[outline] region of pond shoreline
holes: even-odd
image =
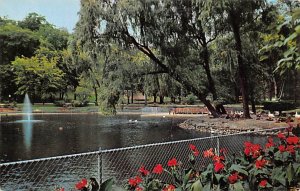
[[[275,128],[283,128],[289,126],[285,123],[278,123],[274,121],[268,121],[263,119],[259,120],[253,119],[243,119],[233,120],[222,118],[210,118],[210,117],[206,115],[207,116],[203,116],[196,118],[190,118],[184,121],[183,123],[179,124],[179,127],[190,130],[194,131],[205,132],[210,132],[213,134],[222,134],[220,135],[238,133],[243,132],[247,132],[256,131]]]

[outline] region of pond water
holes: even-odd
[[[51,115],[34,115],[34,119],[38,122],[28,123],[16,123],[15,121],[20,120],[22,116],[12,116],[2,117],[2,122],[0,122],[0,163],[7,162],[48,157],[85,152],[96,151],[100,148],[105,149],[118,148],[137,145],[186,139],[207,136],[207,134],[193,132],[182,129],[176,126],[185,119],[162,117],[163,116],[149,117],[144,117],[140,115],[120,115],[109,117],[96,114],[53,114]]]

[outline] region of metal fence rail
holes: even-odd
[[[246,132],[228,135],[215,136],[185,140],[162,143],[150,144],[124,148],[107,150],[101,150],[93,152],[62,156],[41,159],[7,163],[0,164],[0,190],[8,191],[13,190],[48,190],[53,191],[57,186],[66,188],[66,190],[75,190],[75,184],[83,178],[87,178],[94,177],[100,181],[114,177],[118,185],[124,185],[129,178],[138,174],[138,169],[143,165],[150,171],[157,164],[161,164],[167,168],[167,161],[174,157],[183,163],[183,167],[187,167],[188,163],[188,156],[191,152],[189,148],[189,144],[194,144],[201,153],[210,148],[215,148],[217,151],[222,148],[226,148],[228,156],[243,150],[243,142],[248,141],[263,144],[266,142],[265,134],[271,135],[284,128],[272,129],[257,131]],[[205,166],[209,162],[200,155],[196,160],[195,166],[198,168]],[[160,179],[168,180],[170,178],[165,174],[161,174]]]

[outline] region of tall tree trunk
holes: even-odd
[[[130,104],[130,99],[129,90],[127,90],[127,105]]]
[[[205,43],[203,55],[204,59],[204,63],[203,66],[206,73],[207,78],[208,82],[208,88],[210,92],[211,92],[213,96],[213,100],[216,100],[217,98],[217,94],[215,86],[215,83],[212,77],[210,68],[209,59],[209,54],[207,44]]]
[[[133,105],[133,101],[134,99],[133,100],[134,93],[133,89],[132,87],[131,94],[131,102]]]
[[[294,103],[298,102],[297,101],[297,92],[298,94],[297,89],[297,71],[295,68],[294,73],[294,89],[293,87],[294,91]]]
[[[247,80],[247,76],[243,60],[242,53],[243,55],[242,49],[242,45],[241,41],[239,21],[236,21],[240,18],[234,14],[230,13],[231,21],[231,26],[233,30],[235,42],[235,48],[237,52],[238,66],[238,74],[240,85],[243,101],[243,109],[244,117],[247,118],[251,118],[250,116],[249,107],[248,88]]]
[[[144,93],[144,105],[146,106],[148,104],[147,101],[148,97],[147,99],[147,95],[148,94]]]
[[[94,88],[95,98],[95,106],[98,106],[98,95],[96,86],[92,87]]]
[[[164,104],[164,96],[159,96],[160,100],[159,104],[160,102],[160,104]]]
[[[274,75],[272,78],[272,79],[274,87],[274,99],[277,100],[278,98],[278,86]]]

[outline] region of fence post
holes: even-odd
[[[98,176],[99,180],[99,183],[101,186],[102,182],[102,156],[101,147],[99,147],[98,162],[98,174],[99,178]]]
[[[217,138],[217,153],[219,157],[220,155],[220,141],[218,136]]]

